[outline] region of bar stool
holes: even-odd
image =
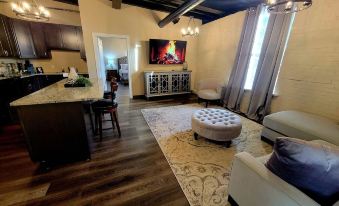
[[[105,99],[94,102],[92,105],[93,110],[95,114],[95,132],[97,135],[98,127],[99,126],[100,141],[102,141],[103,133],[102,122],[104,121],[103,116],[106,114],[110,114],[110,120],[108,121],[112,121],[112,127],[113,131],[115,128],[114,124],[115,122],[118,131],[119,137],[121,137],[121,133],[119,123],[117,116],[117,110],[118,104],[114,101],[110,99]],[[106,129],[110,129],[112,128],[108,128]]]
[[[103,100],[95,101],[97,102],[92,103],[92,108],[95,114],[95,134],[97,134],[98,128],[99,125],[100,139],[101,142],[102,140],[102,134],[103,130],[102,126],[102,122],[105,121],[103,117],[104,115],[109,113],[111,118],[107,121],[112,121],[112,127],[113,131],[115,128],[114,124],[115,122],[118,131],[119,137],[121,137],[121,133],[119,124],[117,116],[117,109],[118,105],[114,100],[116,96],[116,92],[118,89],[118,85],[116,81],[116,78],[112,78],[111,83],[111,91],[109,92],[105,92]],[[110,128],[105,128],[108,129],[112,129]]]

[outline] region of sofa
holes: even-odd
[[[277,137],[285,136],[290,137],[297,138],[305,140],[316,140],[320,139],[333,144],[339,146],[339,124],[326,118],[311,114],[297,111],[283,111],[281,112],[274,113],[265,117],[263,123],[264,128],[261,135],[263,139],[269,140],[274,142]]]
[[[270,154],[263,157],[255,158],[248,153],[243,152],[236,155],[233,162],[228,191],[229,189],[229,201],[232,205],[249,206],[307,206],[319,206],[319,204],[295,187],[281,179],[266,168],[265,163],[270,158]],[[315,142],[335,147],[336,146],[321,140],[315,140]],[[333,205],[335,206],[339,206],[339,201]]]

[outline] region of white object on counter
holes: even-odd
[[[76,80],[78,77],[78,75],[76,71],[75,67],[71,67],[70,69],[70,73],[68,75],[68,79],[72,80]]]

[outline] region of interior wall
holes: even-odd
[[[185,17],[181,18],[180,22],[174,25],[172,23],[160,29],[157,24],[159,20],[165,17],[168,13],[159,12],[123,4],[122,9],[118,10],[112,8],[111,1],[107,0],[79,0],[80,13],[84,37],[85,46],[87,57],[87,62],[90,76],[97,77],[97,70],[95,60],[93,41],[93,33],[100,33],[120,35],[125,35],[129,36],[129,55],[132,86],[134,96],[144,94],[144,86],[143,71],[150,70],[182,70],[183,65],[151,65],[148,63],[149,47],[148,43],[149,39],[160,39],[187,40],[187,45],[186,60],[188,63],[188,69],[192,71],[192,85],[194,85],[195,77],[197,66],[200,62],[197,58],[198,42],[197,38],[183,38],[180,32],[181,28],[186,27],[188,22],[189,18]],[[197,21],[197,25],[201,25],[201,21]]]
[[[62,68],[66,68],[70,66],[76,66],[80,72],[88,73],[87,69],[87,65],[85,61],[80,58],[80,52],[56,51],[52,50],[52,59],[35,59],[31,61],[35,67],[39,66],[43,67],[45,72],[48,73],[61,72]],[[78,12],[69,12],[50,9],[51,17],[47,23],[63,24],[70,25],[81,26],[80,13]],[[71,5],[50,0],[45,0],[43,1],[37,1],[42,3],[46,7],[60,8],[65,9],[69,9],[79,11],[78,6]],[[13,18],[19,18],[12,12],[10,3],[0,2],[0,13]],[[7,59],[6,62],[15,62],[19,60],[13,59]]]
[[[209,23],[202,26],[198,41],[198,57],[199,61],[197,74],[196,83],[200,80],[208,78],[212,78],[216,79],[221,83],[226,85],[228,81],[234,62],[237,51],[246,12],[242,11],[234,14]]]
[[[339,6],[339,1],[335,0],[314,0],[312,7],[304,11],[297,13],[287,48],[277,84],[277,87],[279,96],[274,99],[272,103],[272,112],[292,109],[316,114],[330,118],[339,122],[339,33],[339,26],[338,22],[339,16],[338,10]]]
[[[61,51],[53,50],[52,49],[51,54],[53,58],[44,60],[43,59],[35,60],[31,60],[31,62],[34,66],[35,67],[43,67],[45,73],[49,73],[62,72],[62,70],[66,71],[67,72],[68,71],[68,67],[76,67],[80,73],[88,73],[87,69],[87,65],[85,61],[81,60],[79,56],[79,52],[69,51]]]
[[[103,46],[103,50],[105,62],[106,67],[108,63],[108,60],[112,59],[114,63],[113,68],[109,68],[112,69],[117,70],[118,66],[117,63],[117,59],[123,57],[127,56],[127,40],[122,38],[114,37],[103,37],[102,40]]]

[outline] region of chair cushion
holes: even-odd
[[[116,107],[118,106],[117,102],[114,101],[110,99],[101,99],[103,100],[99,100],[93,103],[92,104],[93,109],[95,110],[96,108],[111,107]]]
[[[220,93],[219,93],[214,89],[205,89],[203,90],[199,90],[197,94],[199,98],[201,98],[207,100],[216,100],[220,99]]]
[[[332,121],[328,119],[314,115],[302,112],[294,111],[283,111],[269,115],[264,118],[263,125],[268,128],[289,137],[297,138],[307,140],[311,140],[322,139],[335,145],[339,145],[339,125]]]
[[[308,142],[298,139],[283,137],[281,137],[276,139],[273,153],[266,164],[266,167],[275,174],[290,184],[296,187],[310,197],[322,205],[332,205],[339,200],[339,148],[335,146],[331,147],[331,146],[319,144],[315,142]]]

